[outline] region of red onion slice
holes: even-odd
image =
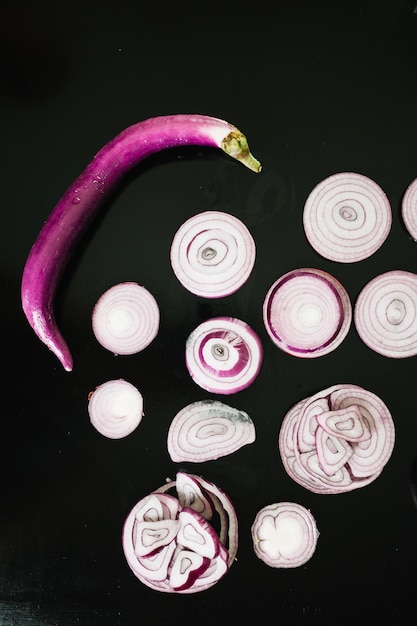
[[[251,529],[254,551],[257,557],[270,567],[281,568],[294,568],[305,564],[313,555],[316,549],[319,534],[315,519],[309,510],[299,504],[290,502],[281,502],[266,506],[258,512],[252,525]]]
[[[201,387],[207,391],[220,394],[231,394],[236,393],[248,387],[255,379],[260,371],[263,355],[262,345],[259,338],[249,325],[238,319],[230,317],[217,317],[208,320],[197,327],[189,336],[186,343],[186,366],[193,380]]]
[[[357,332],[364,343],[371,349],[384,356],[394,358],[405,358],[417,355],[417,274],[401,270],[393,270],[377,276],[368,283],[362,290],[357,299],[354,310],[354,321]]]
[[[336,349],[347,335],[352,321],[352,306],[347,292],[337,279],[328,273],[318,269],[301,268],[284,274],[270,287],[263,304],[263,318],[265,327],[272,341],[281,349],[291,355],[304,358],[312,358],[322,356]]]
[[[93,310],[92,317],[92,329],[97,340],[103,347],[117,355],[132,355],[145,349],[155,338],[159,330],[160,314],[158,305],[152,294],[144,287],[134,282],[126,282],[115,285],[107,290],[98,300]]]
[[[377,183],[360,173],[342,172],[330,176],[322,181],[311,191],[304,206],[303,221],[305,234],[311,246],[322,256],[328,259],[344,263],[360,261],[370,256],[381,247],[390,232],[392,221],[391,207],[387,196]]]
[[[91,423],[102,435],[112,439],[118,439],[126,437],[134,431],[142,420],[143,414],[143,399],[142,395],[136,387],[123,379],[117,380],[110,380],[102,384],[89,394],[88,411]]]
[[[221,402],[213,400],[205,400],[192,403],[180,410],[172,421],[168,432],[167,443],[169,455],[174,462],[204,462],[210,460],[214,460],[232,453],[244,446],[254,442],[256,437],[255,426],[249,415],[245,412],[229,406]]]
[[[417,242],[417,178],[410,183],[410,184],[407,188],[403,197],[401,209],[403,223],[411,237]]]
[[[190,218],[181,226],[175,235],[171,247],[170,255],[172,268],[177,278],[185,288],[196,295],[208,298],[225,297],[237,291],[248,279],[255,263],[256,251],[255,243],[249,230],[239,219],[227,213],[216,211],[206,211]]]

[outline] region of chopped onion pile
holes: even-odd
[[[236,291],[246,282],[250,275],[254,265],[256,253],[255,243],[251,234],[245,225],[237,218],[227,213],[216,211],[206,211],[190,218],[181,226],[175,235],[171,247],[171,265],[176,276],[183,286],[191,292],[202,297],[211,298],[228,296]]]
[[[252,525],[251,529],[254,551],[257,557],[270,567],[279,568],[294,568],[305,564],[315,552],[319,535],[315,519],[309,510],[299,504],[291,502],[281,502],[266,506],[258,512]]]
[[[284,273],[270,288],[264,301],[263,316],[265,327],[272,341],[282,350],[294,356],[308,358],[323,356],[339,346],[349,331],[352,318],[352,306],[348,295],[341,283],[328,273],[318,269],[303,268]]]
[[[228,496],[214,484],[199,476],[178,471],[175,481],[170,481],[138,502],[129,513],[124,525],[122,539],[123,549],[128,565],[139,580],[152,589],[170,593],[194,593],[208,589],[218,582],[227,572],[235,559],[238,545],[238,525],[236,513]]]
[[[381,355],[393,358],[405,358],[417,355],[417,274],[401,270],[393,270],[377,276],[373,279],[363,288],[358,297],[355,305],[354,314],[355,327],[363,342],[370,348]]]
[[[231,394],[236,393],[248,387],[256,378],[260,370],[263,357],[263,351],[260,339],[248,324],[238,319],[230,317],[215,317],[199,325],[189,336],[186,342],[186,365],[191,376],[198,385],[209,392],[221,394]]]
[[[322,494],[334,494],[349,491],[369,484],[381,474],[393,451],[395,436],[394,424],[389,410],[382,400],[373,393],[353,384],[337,384],[297,403],[285,416],[279,434],[279,450],[284,467],[291,478],[310,491]]]
[[[360,261],[370,256],[381,247],[390,232],[392,221],[391,207],[387,196],[377,183],[360,173],[342,172],[330,176],[323,180],[311,191],[304,206],[303,221],[305,234],[311,246],[322,256],[331,260],[346,263]]]
[[[172,421],[168,432],[167,443],[169,455],[174,462],[202,462],[219,458],[234,452],[243,446],[254,442],[256,437],[254,422],[247,413],[215,400],[206,400],[192,403],[180,410]]]
[[[417,242],[417,178],[409,184],[402,199],[402,217],[404,225],[412,238]]]
[[[92,329],[97,340],[103,347],[117,355],[132,355],[144,350],[154,339],[159,332],[160,313],[158,305],[153,295],[144,287],[134,282],[124,282],[111,287],[99,298],[93,310],[92,317]]]
[[[98,432],[107,437],[113,439],[119,439],[125,437],[133,432],[137,427],[141,421],[143,416],[143,397],[137,388],[130,383],[122,379],[110,380],[102,384],[89,394],[88,411],[91,422]]]

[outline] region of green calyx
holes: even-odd
[[[261,172],[261,163],[251,154],[246,137],[237,129],[230,132],[223,140],[221,146],[222,149],[225,153],[239,161],[251,170],[257,173]]]

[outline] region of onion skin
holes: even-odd
[[[183,145],[196,145],[221,148],[226,154],[240,161],[251,170],[259,173],[261,165],[250,153],[246,138],[238,129],[226,121],[209,116],[194,114],[180,114],[150,118],[128,127],[105,145],[76,180],[72,183],[50,214],[31,249],[24,268],[21,286],[21,298],[23,311],[37,336],[57,357],[66,371],[71,371],[73,367],[73,358],[67,343],[57,325],[53,307],[56,290],[63,271],[76,243],[107,198],[130,170],[147,157],[162,150]]]

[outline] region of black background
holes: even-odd
[[[354,302],[363,285],[378,273],[398,268],[416,272],[417,245],[407,234],[400,220],[401,196],[417,173],[417,4],[402,0],[322,2],[229,3],[225,2],[40,2],[3,7],[0,30],[1,212],[2,350],[0,464],[0,625],[92,625],[131,626],[151,621],[162,626],[183,623],[236,624],[245,619],[290,624],[348,625],[353,621],[394,625],[414,624],[417,512],[410,491],[410,472],[417,453],[416,359],[387,359],[366,348],[353,327],[340,347],[329,355],[308,361],[284,354],[271,343],[262,324],[262,303],[269,286],[283,273],[297,267],[319,267],[339,278]],[[226,400],[251,414],[257,429],[257,441],[226,458],[198,466],[182,465],[216,483],[232,497],[241,523],[238,560],[215,588],[190,596],[161,594],[145,587],[130,573],[121,548],[122,523],[135,502],[176,474],[166,449],[166,434],[174,413],[190,402],[210,396],[189,380],[183,357],[185,337],[203,319],[222,314],[243,318],[259,333],[266,352],[262,371],[252,387]],[[20,309],[20,280],[26,256],[45,219],[64,191],[102,145],[128,125],[155,115],[192,112],[225,118],[245,133],[264,170],[257,176],[216,150],[188,148],[159,154],[137,167],[106,206],[69,265],[56,296],[58,322],[74,354],[74,371],[68,374],[31,330]],[[285,412],[297,401],[340,381],[358,384],[378,394],[390,408],[396,425],[396,446],[388,465],[375,483],[347,494],[319,496],[294,483],[285,473],[278,454],[277,437]],[[392,205],[393,223],[388,239],[375,255],[357,264],[337,264],[321,258],[307,243],[302,228],[302,209],[308,193],[322,178],[339,171],[357,171],[374,179],[385,191]],[[209,209],[229,211],[246,222],[258,246],[254,274],[240,291],[228,298],[207,302],[185,291],[171,273],[168,250],[175,231],[188,216]],[[144,352],[133,357],[114,357],[97,344],[91,330],[90,312],[98,296],[113,283],[135,279],[151,291],[161,306],[161,327],[158,337]],[[321,533],[315,555],[305,566],[292,570],[271,570],[253,555],[249,526],[260,507],[281,500],[297,501],[312,510]],[[93,429],[87,415],[87,395],[98,383],[121,376],[139,387],[145,399],[145,416],[137,431],[122,441],[107,440]]]

